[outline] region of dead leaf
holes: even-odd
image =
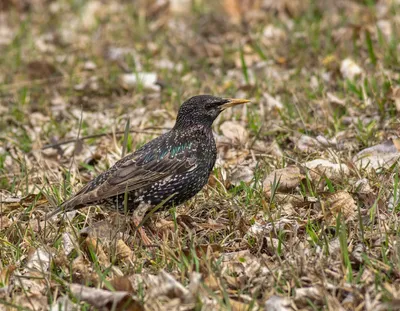
[[[346,176],[348,176],[350,172],[348,166],[342,163],[336,164],[324,159],[317,159],[304,163],[304,167],[310,170],[309,172],[311,179],[317,181],[323,179],[324,176],[331,180],[340,180]]]
[[[90,282],[94,284],[97,284],[99,280],[99,277],[97,273],[93,271],[93,270],[90,263],[82,256],[78,256],[77,258],[73,260],[72,265],[72,274],[73,278],[72,278],[74,282]]]
[[[315,152],[317,148],[318,150],[319,145],[318,141],[314,138],[306,135],[302,135],[300,138],[295,140],[296,147],[301,151],[304,152]]]
[[[391,40],[392,36],[392,25],[390,21],[388,20],[378,20],[376,24],[377,27],[380,31],[386,38],[386,40]]]
[[[69,296],[61,296],[63,297],[59,297],[53,304],[50,309],[50,311],[74,311],[79,310],[79,306],[75,303],[71,301],[68,297]]]
[[[354,184],[355,191],[360,194],[368,194],[373,192],[372,187],[371,187],[367,178],[365,178],[357,180]]]
[[[81,14],[82,16],[82,26],[87,29],[90,29],[97,25],[99,19],[102,13],[102,7],[103,7],[101,2],[94,0],[96,1],[91,1],[87,3],[83,6]]]
[[[339,98],[335,95],[333,93],[327,92],[327,94],[326,94],[328,99],[330,103],[336,104],[341,106],[345,106],[345,102],[344,100]]]
[[[62,236],[64,253],[67,256],[74,250],[75,246],[75,240],[71,233],[64,232]]]
[[[41,293],[31,292],[30,292],[25,294],[26,293],[17,294],[15,298],[14,299],[14,304],[18,306],[20,308],[28,310],[43,311],[47,311],[48,307],[47,296]]]
[[[84,241],[84,246],[85,250],[90,258],[92,258],[91,253],[92,252],[96,255],[98,260],[101,265],[105,267],[110,265],[110,263],[108,257],[104,251],[99,239],[91,238],[92,237],[87,237]]]
[[[239,122],[235,121],[225,121],[225,122],[221,124],[220,129],[223,135],[233,142],[235,143],[244,144],[248,141],[249,135],[246,129]]]
[[[355,156],[354,155],[353,160],[359,169],[371,169],[376,170],[380,168],[387,168],[394,164],[400,157],[400,153],[392,140],[380,144],[365,149],[361,151]]]
[[[4,230],[8,228],[12,225],[12,221],[6,216],[0,216],[0,230]]]
[[[86,238],[88,237],[96,239],[100,239],[103,241],[108,241],[113,239],[113,238],[116,234],[116,227],[120,226],[121,221],[120,215],[116,215],[116,216],[113,220],[113,221],[106,220],[97,222],[90,226],[84,228],[79,232],[80,236],[80,238]]]
[[[400,112],[400,87],[396,87],[392,88],[392,93],[391,97],[395,104],[397,112]]]
[[[202,277],[202,276],[200,273],[196,272],[192,272],[189,277],[189,282],[188,289],[192,296],[192,297],[196,297],[198,295],[200,288]]]
[[[252,234],[256,236],[260,236],[262,237],[269,236],[270,233],[275,230],[278,231],[285,230],[293,232],[297,231],[298,227],[299,227],[298,223],[294,220],[284,218],[281,219],[273,223],[264,221],[265,222],[257,222],[252,225],[248,231],[248,233]]]
[[[223,0],[222,5],[223,8],[228,16],[229,18],[230,16],[231,21],[235,23],[239,23],[245,17],[246,13],[253,10],[257,10],[260,8],[261,2],[262,1],[256,0]]]
[[[51,257],[51,253],[45,249],[44,248],[40,248],[34,250],[29,257],[26,267],[30,270],[36,271],[44,273],[48,271],[50,264]]]
[[[196,245],[194,250],[199,258],[203,257],[205,253],[208,257],[217,258],[221,252],[222,248],[219,244],[203,244],[201,245]],[[185,248],[181,251],[189,258],[191,258],[193,253],[192,254],[193,249],[191,248]]]
[[[346,222],[355,218],[357,210],[357,206],[352,196],[348,192],[344,191],[340,191],[333,194],[327,195],[324,206],[326,214],[326,219],[329,225],[335,225],[337,216],[340,212],[342,214]]]
[[[119,239],[117,242],[116,247],[116,257],[120,260],[126,262],[131,262],[134,260],[135,256],[134,252],[129,248],[123,240]]]
[[[5,287],[9,285],[9,282],[12,275],[16,268],[16,266],[14,265],[10,265],[0,270],[0,284]]]
[[[239,165],[245,161],[249,154],[249,150],[241,150],[230,148],[224,153],[223,151],[222,156],[224,161],[225,167]]]
[[[263,38],[266,39],[265,43],[272,43],[279,40],[283,40],[282,41],[286,39],[286,33],[280,28],[279,28],[272,24],[270,24],[266,26],[263,31]]]
[[[351,255],[354,260],[359,263],[363,263],[364,261],[363,255],[365,252],[365,247],[362,243],[358,243],[360,244],[355,245],[351,253]]]
[[[43,195],[32,193],[23,197],[19,195],[15,195],[5,192],[0,192],[0,204],[3,203],[2,207],[0,210],[0,214],[6,214],[11,211],[14,210],[19,209],[22,207],[27,207],[33,204],[34,202],[35,206],[40,206],[49,202],[47,200]]]
[[[86,61],[83,66],[83,69],[87,71],[92,71],[96,69],[97,67],[97,65],[92,61]]]
[[[119,310],[140,311],[144,310],[143,306],[139,302],[139,301],[132,296],[128,292],[124,291],[116,291],[112,292],[107,290],[92,288],[85,286],[77,284],[71,284],[70,289],[71,293],[79,300],[84,301],[98,309],[115,310]]]
[[[313,286],[315,287],[310,287],[296,288],[295,293],[295,301],[302,304],[307,304],[307,300],[310,300],[316,303],[322,300],[324,296],[323,292],[322,291],[319,287]]]
[[[218,279],[215,275],[211,274],[207,276],[204,281],[204,285],[206,286],[213,291],[219,290],[220,288],[220,283]]]
[[[222,262],[221,264],[222,268],[221,275],[233,275],[237,278],[244,284],[253,278],[258,277],[266,276],[270,273],[267,267],[263,264],[259,258],[251,254],[249,250],[244,250],[246,251],[241,251],[229,253],[222,254]]]
[[[56,76],[59,76],[60,74],[57,69],[54,65],[45,61],[33,61],[29,63],[28,63],[26,67],[27,72],[31,80],[38,79],[45,79]]]
[[[296,166],[289,166],[284,168],[275,170],[266,177],[263,184],[263,188],[265,193],[270,193],[274,182],[274,179],[279,184],[277,190],[281,192],[288,192],[294,189],[299,185],[301,181],[305,176],[301,172],[300,168]]]
[[[192,4],[193,4],[191,0],[169,0],[169,8],[170,12],[176,15],[186,14],[190,14],[192,8]]]
[[[363,69],[355,63],[352,59],[348,58],[346,58],[341,62],[340,71],[343,77],[347,79],[352,80],[363,73]]]
[[[232,184],[236,186],[240,185],[241,182],[248,183],[249,183],[253,180],[254,174],[254,173],[253,169],[248,166],[241,165],[236,167],[232,170],[230,174],[229,181]]]
[[[268,111],[276,109],[277,110],[282,110],[283,108],[283,104],[278,100],[273,97],[269,94],[265,92],[263,94],[263,99],[265,102],[266,108]]]
[[[193,300],[193,295],[180,283],[174,279],[171,275],[166,272],[162,270],[159,274],[155,276],[150,274],[147,279],[144,280],[148,287],[148,292],[149,296],[155,298],[155,297],[164,296],[169,297],[170,299],[174,298],[178,298],[183,301],[187,302]]]
[[[264,310],[267,311],[292,311],[293,309],[291,306],[291,301],[286,297],[282,297],[273,295],[265,301]]]
[[[135,292],[134,291],[132,284],[129,278],[125,276],[116,276],[118,277],[114,277],[110,282],[114,289],[114,290],[119,291],[123,291],[131,293]]]
[[[247,304],[233,299],[231,298],[229,301],[231,308],[231,310],[236,311],[249,311],[258,309],[254,305],[251,309],[250,307],[251,306]]]
[[[128,90],[139,86],[143,87],[145,90],[157,92],[161,90],[161,86],[157,84],[157,74],[152,72],[140,72],[136,73],[132,73],[122,74],[120,77],[120,82],[123,87]]]

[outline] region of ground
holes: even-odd
[[[400,4],[399,0],[331,1],[300,0],[148,1],[2,0],[0,7],[0,310],[94,310],[389,310],[400,309],[399,162],[400,61]],[[143,227],[155,244],[146,248],[126,218],[94,206],[44,221],[44,215],[126,154],[172,127],[180,103],[191,96],[203,93],[251,99],[252,104],[224,112],[213,125],[219,156],[208,185],[191,201],[167,211],[148,215]]]

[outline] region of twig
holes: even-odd
[[[48,144],[42,147],[41,150],[49,149],[52,148],[56,148],[66,144],[74,143],[78,140],[75,138],[71,138],[73,139],[70,139],[52,144]],[[137,133],[153,135],[158,135],[161,133],[157,132],[150,132],[145,130],[148,129],[170,129],[168,128],[150,127],[152,128],[146,128],[146,129],[142,131],[138,130],[131,130],[128,132],[133,133]],[[113,134],[109,132],[107,133],[96,134],[85,136],[84,136],[78,139],[79,140],[81,141],[89,139],[102,137],[111,135]],[[118,131],[114,133],[117,135],[122,135],[126,132],[124,131]]]

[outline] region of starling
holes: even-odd
[[[82,208],[89,205],[101,205],[109,209],[123,213],[133,213],[135,226],[139,224],[146,212],[162,203],[162,208],[177,206],[191,198],[200,191],[207,182],[216,160],[217,152],[216,146],[212,131],[212,123],[224,109],[250,101],[243,99],[222,98],[209,95],[198,95],[189,99],[182,104],[179,110],[174,127],[168,132],[158,137],[144,145],[136,151],[124,157],[108,170],[102,173],[91,181],[72,197],[47,215],[47,219],[62,211],[66,212]],[[140,231],[142,238],[146,240],[144,232]]]

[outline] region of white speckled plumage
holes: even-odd
[[[80,208],[88,205],[99,204],[116,211],[133,213],[142,203],[151,206],[155,206],[167,200],[163,206],[168,207],[181,204],[191,198],[202,189],[207,182],[216,160],[217,151],[211,128],[213,122],[222,110],[230,106],[247,102],[243,100],[225,99],[208,95],[199,95],[191,98],[184,103],[179,110],[175,126],[172,130],[160,136],[146,144],[136,151],[120,160],[113,166],[91,181],[70,199],[66,201],[46,217],[49,218],[63,210],[67,211]]]

